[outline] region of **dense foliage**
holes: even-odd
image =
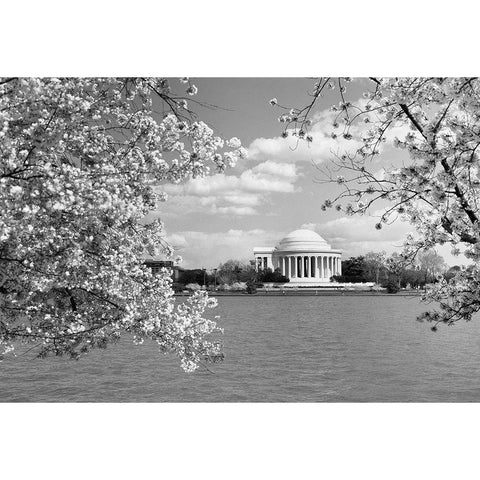
[[[158,202],[166,198],[161,192],[161,184],[208,174],[211,170],[222,171],[245,153],[236,137],[224,143],[205,123],[195,120],[186,99],[196,94],[196,87],[184,78],[183,95],[176,95],[164,79],[28,78],[7,78],[0,81],[0,268],[3,280],[0,293],[0,353],[12,351],[17,341],[29,343],[41,356],[69,354],[73,359],[95,347],[103,347],[127,331],[138,344],[148,338],[157,342],[161,351],[178,354],[184,370],[194,370],[202,359],[219,359],[222,355],[220,343],[207,340],[208,335],[218,330],[214,321],[204,317],[205,308],[216,304],[201,291],[180,305],[175,305],[169,269],[163,269],[159,275],[153,275],[143,262],[145,255],[171,254],[171,248],[165,243],[163,225],[160,221],[142,225],[142,218],[159,207]]]
[[[290,282],[288,278],[281,274],[280,269],[273,270],[269,268],[261,270],[257,271],[257,282],[274,283],[285,283]]]

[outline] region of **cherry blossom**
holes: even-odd
[[[164,224],[159,220],[146,224],[143,220],[148,213],[160,209],[167,196],[155,193],[159,186],[222,171],[246,155],[237,138],[225,142],[183,105],[184,95],[174,93],[171,83],[165,79],[142,78],[128,79],[106,78],[4,78],[0,82],[0,270],[4,279],[0,289],[0,353],[10,353],[18,342],[25,342],[41,356],[67,354],[74,359],[96,347],[101,348],[127,334],[138,344],[149,338],[158,343],[160,351],[176,353],[184,370],[192,371],[204,360],[220,360],[223,355],[217,334],[220,330],[205,313],[216,303],[203,292],[198,292],[182,303],[175,302],[170,271],[166,268],[154,276],[144,264],[145,255],[173,255],[173,250],[166,242]],[[197,88],[187,78],[177,82],[186,95],[195,95]]]
[[[338,87],[340,102],[329,109],[333,116],[332,138],[359,141],[361,146],[354,152],[334,155],[328,166],[322,170],[325,182],[340,183],[344,189],[336,198],[323,202],[322,211],[332,207],[335,202],[354,198],[355,204],[348,204],[345,210],[347,214],[363,214],[374,204],[381,202],[386,208],[375,228],[379,229],[398,218],[410,222],[417,233],[406,240],[403,256],[411,261],[419,251],[439,245],[450,244],[453,254],[463,253],[473,263],[468,269],[461,271],[450,282],[442,281],[426,295],[425,300],[440,301],[440,310],[426,313],[420,318],[435,322],[434,329],[439,322],[451,324],[460,319],[470,320],[473,314],[480,311],[480,158],[480,80],[473,78],[370,78],[372,87],[356,102],[347,98],[349,78],[320,78],[315,82],[310,102],[302,108],[293,108],[278,103],[277,107],[290,112],[290,116],[282,115],[285,131],[289,130],[301,140],[303,136],[299,132],[309,132],[311,118],[325,90]],[[403,164],[386,168],[379,175],[377,159],[387,144],[404,151],[406,155]]]

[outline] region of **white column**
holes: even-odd
[[[318,278],[317,260],[317,256],[314,256],[313,259],[313,266],[314,278]]]
[[[291,272],[291,277],[295,277],[297,276],[296,261],[296,257],[289,256],[290,260]]]
[[[303,258],[304,276],[305,277],[309,277],[309,258],[308,256],[304,256]]]
[[[342,275],[341,258],[341,257],[339,257],[339,275]]]
[[[298,257],[298,256],[296,257],[297,261],[297,268],[298,272],[297,276],[298,278],[302,278],[303,276],[303,266],[302,257]]]

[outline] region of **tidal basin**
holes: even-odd
[[[160,354],[151,342],[137,347],[125,340],[104,350],[97,350],[77,361],[62,358],[34,359],[31,354],[5,359],[0,365],[1,402],[294,402],[461,402],[480,401],[480,325],[478,320],[449,327],[441,326],[436,333],[430,331],[429,325],[415,321],[416,316],[427,307],[418,298],[389,295],[367,296],[241,296],[219,297],[219,305],[215,313],[221,315],[221,324],[224,328],[225,362],[185,375],[175,357]]]

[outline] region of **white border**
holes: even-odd
[[[438,1],[404,0],[395,3],[376,0],[329,2],[315,0],[291,1],[243,0],[234,4],[223,0],[183,0],[176,3],[157,0],[85,0],[76,3],[59,0],[25,1],[2,3],[2,22],[0,33],[2,44],[1,70],[4,75],[65,75],[78,76],[101,75],[230,76],[295,76],[340,75],[358,76],[399,75],[476,75],[477,71],[478,17],[474,0]]]
[[[460,0],[453,2],[406,0],[397,3],[381,1],[303,2],[244,0],[240,2],[185,0],[179,2],[143,1],[93,1],[71,2],[49,0],[14,2],[2,5],[2,59],[0,68],[2,75],[133,75],[198,76],[431,75],[473,75],[478,73],[477,50],[478,17],[473,2]],[[353,479],[468,478],[478,470],[475,440],[479,425],[478,405],[306,404],[115,405],[36,405],[0,405],[2,420],[0,447],[2,459],[2,478],[63,479],[91,478],[136,479],[158,478],[293,479],[318,478]]]
[[[387,480],[472,478],[471,473],[478,472],[477,442],[471,441],[480,427],[478,405],[406,404],[199,404],[191,405],[169,404],[87,404],[79,405],[38,404],[34,405],[12,405],[8,408],[7,431],[3,425],[0,444],[2,455],[2,478],[62,479],[77,480],[88,478],[135,479],[164,478],[204,480],[214,478],[237,479],[307,479],[311,478]]]

